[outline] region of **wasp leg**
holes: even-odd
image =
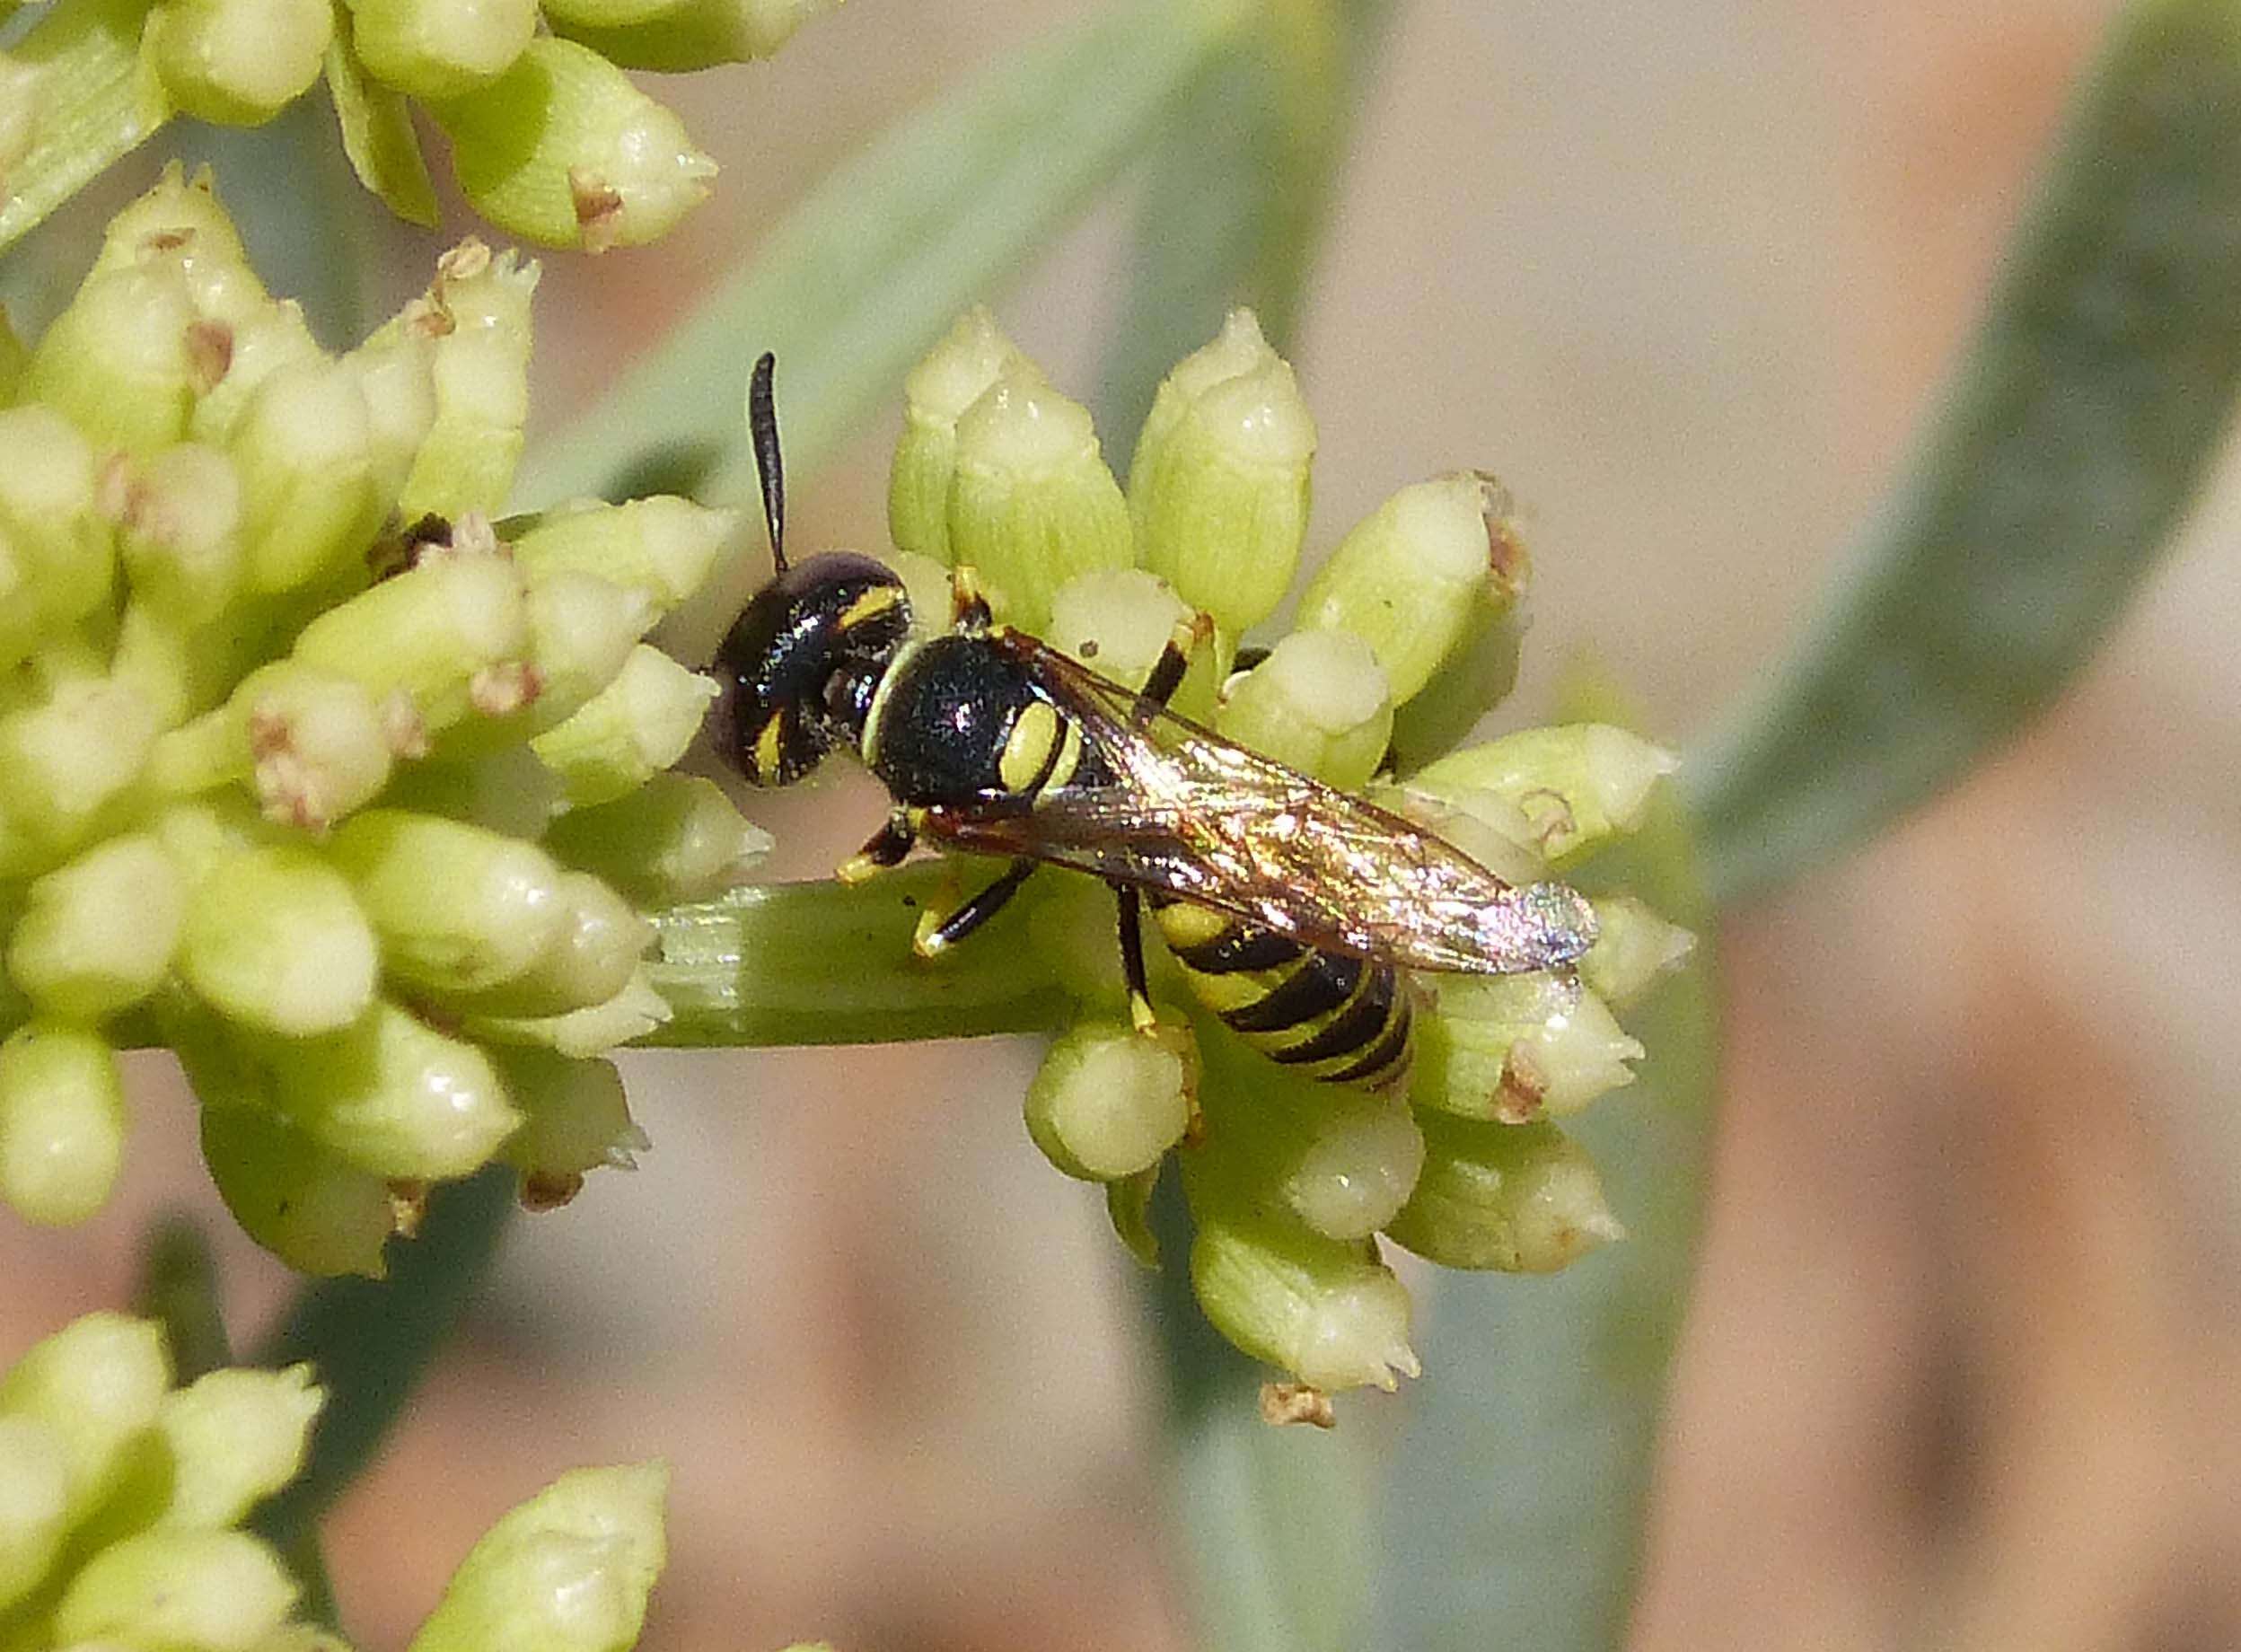
[[[931,958],[971,935],[1004,908],[1041,863],[1024,857],[1014,860],[1005,873],[945,916],[930,910],[922,915],[914,939],[914,949],[920,956]]]
[[[1149,1033],[1157,1022],[1149,994],[1141,925],[1141,892],[1132,885],[1113,883],[1118,908],[1120,947],[1132,1024],[1139,1033]]]
[[[955,629],[971,635],[986,632],[993,623],[991,610],[979,582],[976,571],[969,566],[960,565],[953,569],[952,579],[953,604],[953,625]]]
[[[838,866],[835,875],[840,883],[852,884],[866,881],[880,871],[896,866],[907,857],[916,841],[916,830],[907,815],[898,809],[862,848]]]
[[[1201,611],[1177,624],[1138,693],[1137,704],[1138,718],[1148,722],[1151,713],[1165,707],[1183,679],[1197,648],[1209,639],[1213,629],[1210,617]]]

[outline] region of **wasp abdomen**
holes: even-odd
[[[1266,1056],[1313,1079],[1380,1091],[1396,1091],[1406,1084],[1412,1051],[1411,991],[1393,963],[1319,950],[1220,912],[1167,897],[1151,900],[1164,936],[1197,997]]]

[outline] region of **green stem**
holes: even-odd
[[[171,113],[166,95],[138,49],[150,0],[59,0],[11,52],[19,61],[43,69],[40,91],[44,104],[32,148],[9,174],[6,192],[0,195],[0,250],[6,249],[82,187],[159,128]]]
[[[1025,935],[1036,898],[1025,893],[968,945],[931,963],[911,952],[912,930],[926,906],[954,899],[954,868],[927,863],[902,869],[854,886],[830,882],[747,886],[716,901],[655,914],[660,945],[653,982],[672,1006],[673,1020],[643,1042],[672,1046],[857,1043],[1049,1030],[1061,1024],[1068,1003]]]
[[[274,1368],[308,1359],[329,1393],[328,1404],[312,1435],[305,1468],[297,1480],[259,1509],[252,1525],[286,1556],[301,1555],[321,1516],[371,1460],[479,1288],[514,1208],[513,1172],[494,1166],[471,1180],[436,1190],[418,1238],[393,1248],[391,1277],[383,1282],[352,1278],[321,1281],[307,1287],[254,1353],[253,1365]]]
[[[2154,563],[2224,439],[2241,367],[2241,13],[2230,0],[2144,0],[2128,11],[2078,101],[1968,355],[1910,471],[1782,670],[1736,712],[1684,769],[1700,807],[1714,895],[1724,903],[1774,888],[1836,857],[1963,776],[2040,711],[2084,664]]]
[[[182,1385],[233,1363],[232,1344],[223,1314],[215,1266],[207,1239],[198,1224],[180,1215],[161,1218],[144,1236],[138,1283],[134,1295],[136,1312],[158,1321],[164,1329],[176,1381]]]

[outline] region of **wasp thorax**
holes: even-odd
[[[910,612],[901,581],[893,570],[867,556],[844,552],[821,554],[786,568],[751,600],[718,651],[716,668],[724,685],[719,725],[729,753],[747,779],[765,786],[789,784],[811,771],[837,745],[859,742],[874,690],[909,630]]]

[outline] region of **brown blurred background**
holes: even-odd
[[[1730,1068],[1703,1267],[1669,1427],[1639,1648],[2217,1648],[2241,1646],[2241,1135],[2229,1075],[2241,1071],[2241,666],[2230,640],[2241,620],[2241,475],[2229,475],[2085,682],[2013,752],[1868,855],[1731,922],[1723,936]],[[1498,469],[1535,514],[1538,621],[1521,716],[1574,650],[1592,645],[1682,743],[1778,651],[1892,469],[1976,302],[2064,90],[2113,7],[2107,0],[1623,3],[1612,0],[1428,0],[1399,9],[1296,356],[1321,424],[1316,547],[1401,483],[1460,463]],[[518,1228],[489,1303],[330,1530],[338,1587],[364,1644],[399,1646],[482,1526],[565,1465],[661,1454],[676,1463],[672,1562],[646,1646],[701,1652],[827,1635],[848,1652],[1089,1647],[1148,1652],[1186,1645],[1152,1451],[1158,1410],[1126,1270],[1094,1199],[1046,1170],[1017,1124],[1027,1050],[989,1044],[636,1062],[639,1116],[657,1145],[636,1177],[598,1177],[575,1208]],[[766,67],[677,88],[695,130],[727,169],[717,200],[659,251],[547,265],[540,391],[552,409],[581,398],[866,133],[1056,16],[1057,6],[855,0]],[[176,1081],[148,1061],[127,1194],[90,1232],[53,1238],[0,1225],[0,1355],[128,1289],[136,1234],[159,1207],[209,1209]],[[1126,212],[1116,204],[1061,245],[1000,304],[1007,327],[1081,393],[1114,307]],[[875,539],[889,428],[871,429],[798,500],[800,543]],[[776,814],[792,871],[812,872],[874,813],[870,793],[842,780]],[[224,1247],[241,1328],[271,1313],[287,1282],[238,1241]]]

